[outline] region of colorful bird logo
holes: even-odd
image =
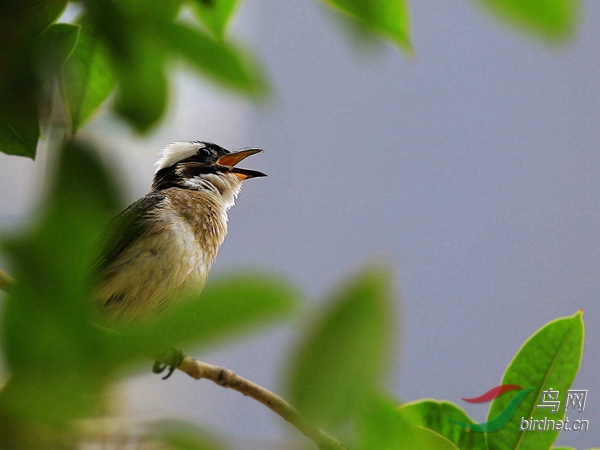
[[[481,423],[472,424],[459,421],[448,416],[444,416],[448,419],[469,431],[484,432],[494,432],[504,427],[509,421],[522,401],[535,388],[529,388],[523,390],[512,398],[504,410],[491,420]],[[520,386],[511,384],[504,384],[493,388],[480,396],[473,398],[462,398],[462,400],[471,403],[481,403],[488,402],[511,390],[519,390],[524,389]]]

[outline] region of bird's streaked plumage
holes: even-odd
[[[164,149],[155,165],[155,173],[151,191],[124,211],[113,223],[105,250],[97,265],[97,306],[104,315],[111,319],[134,323],[159,315],[187,296],[199,294],[205,284],[212,264],[227,233],[227,210],[233,206],[241,188],[242,181],[248,178],[266,176],[260,172],[234,167],[239,161],[261,150],[248,149],[233,153],[215,144],[199,141],[172,142]]]

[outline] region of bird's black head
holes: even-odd
[[[208,165],[212,164],[216,164],[217,160],[221,157],[231,153],[231,152],[216,144],[208,142],[194,141],[190,143],[197,147],[194,154],[188,158],[188,160],[203,163]]]
[[[201,141],[180,141],[171,143],[161,153],[159,159],[155,164],[155,174],[152,189],[159,190],[174,187],[193,188],[192,180],[196,179],[201,180],[211,174],[225,176],[232,173],[240,182],[248,178],[267,176],[262,172],[234,167],[241,161],[250,155],[263,151],[255,148],[245,149],[235,152],[231,152],[217,144]]]

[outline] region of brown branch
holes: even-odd
[[[12,277],[2,270],[0,268],[0,290],[7,292],[10,292],[10,288],[11,288],[15,281]]]
[[[348,450],[345,446],[338,441],[321,430],[305,422],[296,409],[280,397],[259,385],[240,376],[226,368],[205,363],[185,355],[183,362],[177,368],[193,378],[199,380],[204,378],[212,381],[220,386],[233,389],[258,401],[272,410],[314,442],[320,450]]]

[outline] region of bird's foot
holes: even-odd
[[[178,366],[182,363],[184,358],[183,354],[181,350],[174,347],[171,347],[165,354],[161,355],[160,359],[155,361],[152,369],[153,373],[159,374],[163,372],[168,368],[168,373],[161,379],[165,380],[169,378],[173,373]]]

